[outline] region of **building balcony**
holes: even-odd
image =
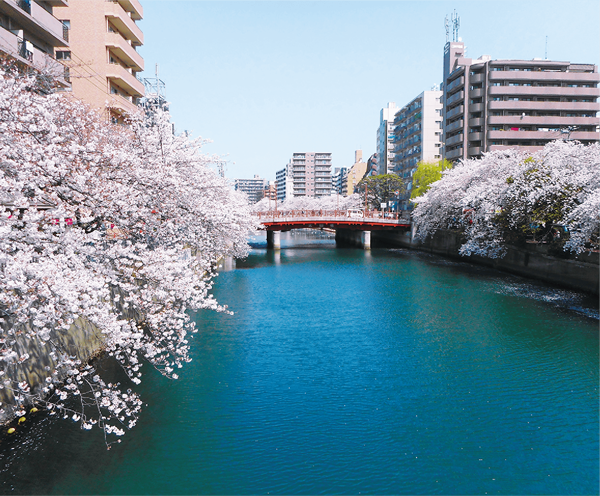
[[[470,76],[469,80],[471,84],[473,84],[482,83],[485,79],[485,74],[481,73],[479,74],[475,74]]]
[[[484,125],[484,119],[482,118],[472,118],[468,120],[468,123],[469,127],[473,127],[482,126]]]
[[[108,79],[117,86],[129,95],[136,97],[143,97],[145,90],[144,84],[140,81],[130,72],[125,68],[117,64],[106,64],[105,72]]]
[[[464,123],[463,119],[459,119],[458,121],[454,122],[453,123],[446,126],[446,132],[450,132],[458,129],[462,129],[464,127]]]
[[[112,111],[117,114],[122,115],[133,114],[139,110],[136,104],[134,103],[132,98],[127,98],[121,95],[117,94],[110,94],[107,98],[107,107]]]
[[[464,139],[464,135],[463,134],[459,134],[457,135],[456,135],[446,139],[446,146],[450,146],[454,144],[461,143],[462,143]]]
[[[600,102],[554,102],[532,101],[490,101],[487,107],[491,110],[528,110],[551,111],[567,111],[571,110],[576,111],[585,111],[596,112],[600,111]]]
[[[63,35],[63,23],[34,1],[22,5],[16,0],[0,0],[0,12],[5,14],[12,19],[23,29],[25,33],[30,32],[35,33],[37,37],[54,47],[69,47],[68,42]]]
[[[137,21],[143,19],[143,8],[138,0],[105,0],[109,2],[119,3],[123,9],[127,12],[131,14],[131,18]]]
[[[483,111],[485,107],[483,103],[473,103],[475,104],[470,104],[468,108],[470,110],[468,111],[474,113],[477,112],[481,112]]]
[[[537,131],[523,130],[488,131],[487,135],[489,140],[552,140],[564,138],[568,136],[566,132],[564,133],[559,129],[548,128],[547,130],[538,129]],[[600,140],[600,133],[596,132],[578,131],[575,130],[570,133],[570,139],[575,140]]]
[[[468,140],[471,141],[480,141],[483,139],[484,133],[480,132],[476,132],[474,133],[469,133],[468,136]]]
[[[105,15],[109,20],[119,31],[126,39],[131,41],[132,45],[136,46],[143,45],[143,34],[140,28],[136,25],[134,21],[123,8],[119,3],[113,2],[105,2]]]
[[[489,151],[495,151],[511,149],[517,149],[521,151],[524,151],[532,153],[540,150],[544,147],[540,146],[527,146],[505,145],[492,145],[488,147]]]
[[[447,106],[449,106],[464,100],[464,91],[460,91],[455,94],[451,96],[446,100]]]
[[[11,32],[0,27],[0,50],[10,55],[20,62],[35,68],[42,72],[54,78],[61,86],[66,87],[71,85],[65,78],[65,66],[56,60],[50,55],[18,37]]]
[[[452,93],[453,91],[454,90],[462,86],[464,86],[464,76],[462,76],[449,83],[446,88],[446,92],[448,93]]]
[[[453,160],[464,157],[463,156],[463,150],[462,148],[458,148],[454,150],[447,151],[445,155],[445,158],[449,160]]]
[[[480,156],[482,153],[482,148],[480,147],[469,147],[468,149],[468,153],[469,157],[478,156]]]
[[[557,82],[569,82],[571,81],[579,83],[596,83],[600,82],[600,73],[582,73],[555,71],[491,71],[489,74],[490,81],[497,81],[504,80],[530,82],[536,81]]]
[[[450,119],[456,116],[461,115],[464,113],[464,105],[460,105],[456,107],[447,112],[446,117],[446,119]]]
[[[472,98],[480,98],[484,96],[484,91],[482,88],[478,88],[469,91],[469,97]]]
[[[600,96],[600,88],[558,87],[560,86],[493,86],[489,88],[489,95],[526,96],[553,96],[576,97],[596,98]]]
[[[506,125],[519,127],[523,125],[533,125],[545,127],[572,126],[595,126],[600,125],[600,117],[574,117],[552,116],[490,116],[488,119],[488,125]]]
[[[144,61],[142,57],[129,42],[118,33],[108,32],[105,35],[105,45],[121,60],[128,65],[128,67],[138,72],[144,71]]]

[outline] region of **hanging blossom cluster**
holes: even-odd
[[[41,95],[34,80],[4,71],[0,72],[0,339],[0,414],[22,415],[29,404],[44,404],[51,412],[73,418],[87,430],[97,423],[108,434],[120,435],[135,424],[142,402],[132,389],[142,378],[142,363],[148,363],[169,378],[177,379],[177,370],[189,359],[189,336],[195,329],[186,311],[204,308],[226,311],[209,293],[219,259],[224,256],[244,257],[248,251],[247,239],[257,226],[245,197],[235,191],[211,167],[220,159],[199,153],[203,141],[173,135],[167,113],[133,117],[127,126],[110,125],[96,113],[64,94]],[[130,386],[104,381],[87,359],[94,350],[81,351],[82,345],[72,333],[77,324],[89,331],[83,342],[93,341],[107,354],[115,358],[127,374]]]
[[[280,211],[303,210],[344,210],[360,208],[364,206],[364,199],[357,194],[353,194],[346,197],[339,195],[326,196],[317,198],[309,197],[290,197],[283,201],[277,201],[267,197],[252,205],[252,212],[265,212],[273,210],[276,208]]]
[[[480,159],[464,160],[445,172],[440,180],[432,184],[428,192],[413,200],[417,205],[413,212],[413,220],[417,239],[425,239],[439,229],[461,229],[466,239],[460,250],[461,255],[477,254],[493,258],[502,257],[505,253],[507,244],[520,244],[530,241],[547,243],[559,249],[576,253],[598,249],[598,235],[600,220],[600,145],[595,144],[587,146],[578,142],[558,140],[548,144],[540,151],[530,154],[511,149],[487,153]]]

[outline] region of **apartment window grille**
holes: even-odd
[[[63,31],[63,39],[68,42],[69,40],[70,20],[64,20],[62,21]]]
[[[31,1],[29,0],[18,0],[18,6],[23,10],[29,14],[31,14]]]
[[[31,62],[33,61],[33,44],[26,40],[18,40],[18,50],[19,56]]]

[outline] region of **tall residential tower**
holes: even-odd
[[[480,157],[483,152],[515,147],[530,151],[538,150],[550,141],[560,138],[575,139],[587,144],[600,140],[598,112],[600,92],[598,67],[592,64],[580,64],[539,59],[527,60],[493,60],[487,55],[475,60],[464,57],[465,49],[463,42],[447,42],[444,54],[444,130],[445,158],[449,160]]]

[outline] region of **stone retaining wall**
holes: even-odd
[[[570,255],[566,253],[564,258],[549,255],[546,245],[530,244],[523,248],[512,246],[507,246],[507,254],[502,259],[494,259],[478,256],[459,256],[459,249],[464,241],[463,234],[458,231],[440,230],[423,243],[414,241],[410,232],[390,231],[381,231],[373,232],[373,240],[388,245],[420,250],[461,260],[491,267],[514,274],[531,278],[568,288],[587,292],[595,295],[599,295],[600,274],[599,253],[594,252],[578,255]]]

